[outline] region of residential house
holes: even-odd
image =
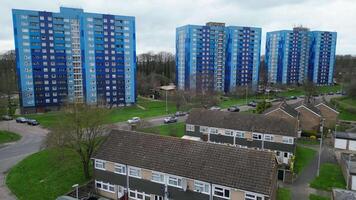
[[[316,130],[318,131],[322,122],[322,115],[319,109],[314,106],[314,104],[306,102],[306,101],[303,100],[291,105],[299,114],[299,119],[300,125],[302,130],[308,130],[308,131],[312,130]]]
[[[323,100],[319,99],[320,100],[314,100],[314,105],[320,112],[322,116],[325,121],[325,126],[330,128],[333,127],[336,123],[339,113],[336,109],[333,108],[327,103]]]
[[[165,199],[184,200],[272,200],[276,199],[277,182],[276,178],[277,170],[277,162],[272,152],[230,147],[223,145],[216,145],[203,142],[186,140],[178,138],[121,130],[113,130],[93,158],[94,162],[94,172],[95,186],[99,195],[112,199],[118,199],[128,194],[129,199],[136,200],[161,200]]]
[[[245,148],[251,148],[267,150],[275,152],[279,163],[283,167],[279,169],[278,179],[285,180],[286,176],[285,172],[290,170],[288,168],[296,150],[296,140],[298,137],[298,124],[297,120],[288,120],[276,117],[246,113],[239,113],[219,111],[215,111],[203,109],[193,109],[190,113],[186,122],[186,131],[185,135],[192,139],[192,137],[199,138],[210,143],[216,143]]]
[[[299,122],[299,113],[292,107],[284,101],[276,105],[274,105],[270,108],[265,111],[264,112],[263,114],[267,116],[279,117],[288,120],[293,121],[298,120],[298,124]]]

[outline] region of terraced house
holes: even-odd
[[[93,158],[95,167],[94,172],[95,186],[99,195],[112,199],[122,199],[126,198],[134,200],[192,200],[270,200],[276,199],[277,181],[276,183],[277,164],[274,154],[267,151],[259,151],[251,149],[236,148],[223,145],[219,145],[164,136],[121,130],[113,130]]]
[[[285,168],[287,170],[292,158],[295,154],[296,146],[296,140],[298,137],[298,120],[289,120],[281,118],[247,113],[236,113],[220,111],[214,111],[203,109],[193,109],[188,118],[186,124],[186,134],[185,138],[189,139],[206,141],[210,143],[216,143],[245,148],[251,148],[263,150],[269,150],[275,152],[278,162],[281,166],[279,173],[279,179],[284,180],[285,178]]]

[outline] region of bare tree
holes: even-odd
[[[47,136],[46,143],[46,147],[53,147],[66,148],[74,150],[79,156],[81,160],[82,165],[84,174],[86,178],[90,178],[90,160],[96,150],[104,138],[106,131],[103,125],[105,121],[105,117],[107,110],[101,108],[95,107],[91,107],[81,104],[71,104],[65,106],[63,110],[64,114],[58,121],[56,125]]]
[[[310,81],[305,81],[305,84],[304,82],[303,86],[305,93],[305,98],[308,103],[310,103],[312,101],[313,95],[315,95],[317,93],[317,89],[314,83]]]
[[[0,109],[5,113],[11,115],[13,115],[15,111],[16,106],[12,100],[12,95],[16,94],[17,92],[17,80],[16,71],[15,58],[15,54],[12,50],[3,55],[1,55],[0,64],[0,100],[1,100],[0,104],[1,104]]]

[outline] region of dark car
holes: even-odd
[[[227,109],[229,112],[238,112],[241,110],[236,106],[232,106]]]
[[[334,95],[334,92],[328,92],[328,95]]]
[[[16,122],[19,123],[25,123],[29,120],[23,117],[18,117],[17,119],[16,117]]]
[[[175,113],[176,118],[177,117],[185,116],[187,113],[186,112],[178,111]]]
[[[257,103],[253,101],[252,101],[248,103],[248,106],[255,107],[257,106]]]
[[[175,116],[170,116],[172,117],[168,117],[164,119],[164,123],[166,124],[170,123],[174,123],[178,121],[177,117]]]
[[[27,119],[27,124],[30,125],[35,126],[39,125],[39,122],[38,121],[33,119],[29,119],[28,121]]]
[[[9,121],[14,119],[10,116],[8,115],[3,115],[2,118],[2,120]]]
[[[295,96],[290,96],[289,98],[290,100],[294,100],[298,98]]]

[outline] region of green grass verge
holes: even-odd
[[[310,145],[319,145],[320,143],[320,141],[316,139],[302,138],[300,138],[297,140],[297,144]]]
[[[73,184],[81,184],[87,181],[84,176],[81,163],[78,155],[74,152],[70,150],[47,149],[31,155],[12,168],[6,178],[6,184],[19,200],[42,200],[53,199],[71,190]]]
[[[339,119],[343,120],[352,121],[356,121],[356,99],[349,97],[340,97],[336,98],[333,98],[331,102],[332,102],[337,105],[338,109],[340,113],[339,115]]]
[[[310,187],[317,189],[323,190],[330,191],[334,188],[341,188],[345,189],[346,185],[340,166],[336,164],[326,163],[325,163],[321,165],[320,171],[320,175],[313,180],[310,184]]]
[[[21,139],[21,135],[19,135],[15,133],[7,131],[0,130],[0,144],[12,142],[17,141]]]
[[[148,118],[167,114],[166,111],[166,105],[164,101],[150,100],[143,98],[139,97],[136,105],[126,107],[118,108],[114,108],[110,109],[105,119],[105,123],[109,124],[112,123],[125,121],[133,117]],[[35,119],[39,121],[43,127],[50,128],[59,120],[63,117],[64,113],[59,111],[57,112],[51,112],[39,114],[35,114],[25,115],[25,117]],[[173,102],[168,102],[168,113],[172,113],[176,112],[176,108]]]
[[[287,188],[278,188],[277,193],[277,200],[291,200],[292,198],[291,190]]]
[[[316,151],[312,149],[303,147],[297,145],[296,153],[296,157],[294,165],[295,172],[298,174],[309,164],[314,157],[316,153]]]
[[[354,113],[352,113],[346,110],[342,109],[340,109],[339,119],[343,120],[352,121],[356,121],[356,114]]]
[[[184,136],[185,132],[185,123],[181,122],[177,123],[167,124],[164,125],[152,127],[140,129],[138,130],[141,131],[148,133],[161,134],[159,135],[169,136],[180,137]]]
[[[313,194],[310,194],[309,196],[309,200],[331,200],[331,198],[317,195]]]

